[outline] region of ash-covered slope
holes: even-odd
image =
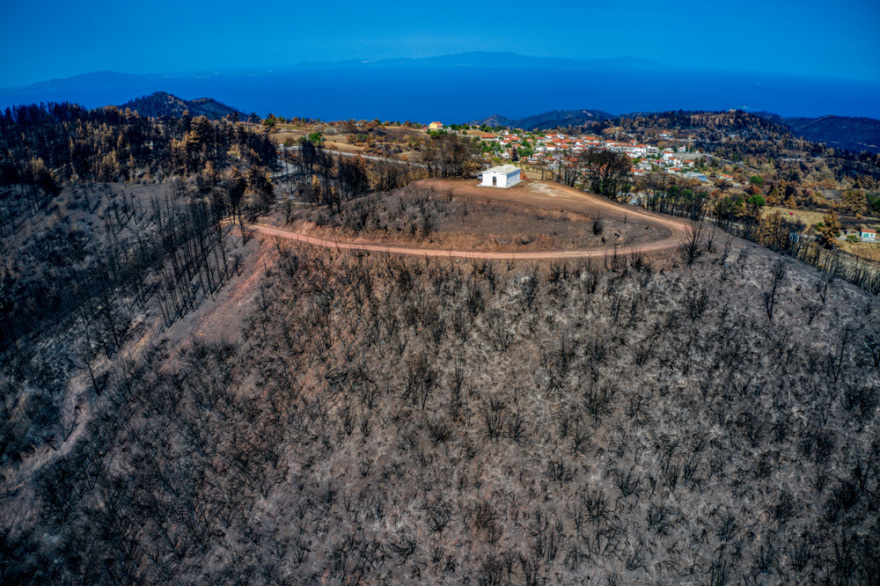
[[[34,473],[28,484],[4,485],[3,572],[10,582],[165,583],[542,583],[871,583],[878,574],[880,472],[877,411],[880,377],[876,364],[880,311],[877,297],[752,245],[733,240],[703,251],[692,266],[670,259],[610,257],[603,263],[531,264],[435,261],[275,245],[248,320],[224,339],[157,346],[119,368],[98,394],[90,394],[81,438]]]

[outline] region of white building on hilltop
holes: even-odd
[[[517,167],[513,165],[504,165],[491,168],[487,170],[483,171],[481,186],[486,186],[506,188],[515,185],[521,181],[521,170]]]

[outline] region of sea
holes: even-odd
[[[185,99],[209,97],[247,113],[328,120],[373,119],[396,121],[462,123],[498,114],[514,119],[553,110],[591,109],[614,114],[676,110],[717,110],[736,109],[771,112],[787,117],[816,117],[828,114],[880,118],[880,82],[826,79],[778,75],[676,70],[587,71],[579,69],[455,67],[333,67],[250,72],[216,72],[193,75],[144,76],[117,78],[114,73],[87,80],[64,80],[11,90],[0,90],[0,109],[17,104],[57,101],[76,102],[89,108],[121,103],[157,91],[165,91]]]

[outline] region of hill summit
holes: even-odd
[[[192,100],[186,100],[165,92],[157,92],[123,103],[119,108],[135,110],[142,116],[161,118],[181,117],[185,111],[189,111],[191,116],[205,116],[212,120],[218,120],[230,116],[239,116],[244,117],[240,111],[219,102],[211,98],[199,98]]]

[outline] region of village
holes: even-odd
[[[672,127],[656,127],[649,132],[633,132],[621,127],[579,132],[573,129],[529,130],[485,124],[390,122],[355,120],[328,122],[278,118],[278,123],[266,129],[281,149],[296,149],[300,140],[308,138],[328,151],[349,157],[360,156],[368,160],[397,160],[417,169],[423,169],[423,148],[429,138],[450,135],[466,137],[475,145],[481,166],[478,178],[483,186],[507,188],[523,180],[557,180],[561,174],[575,173],[577,183],[583,179],[582,158],[591,151],[610,152],[626,157],[628,178],[617,197],[639,206],[673,184],[686,192],[706,194],[714,201],[729,199],[737,209],[758,219],[780,214],[786,221],[804,223],[806,237],[815,238],[827,223],[825,215],[835,211],[840,228],[834,239],[838,248],[876,262],[880,260],[880,249],[876,235],[880,225],[872,203],[864,198],[851,182],[835,182],[821,159],[805,159],[802,153],[792,158],[782,157],[774,164],[734,154],[723,145],[738,145],[743,139],[738,129],[715,134],[716,148],[707,148],[705,135]]]
[[[573,136],[558,132],[534,132],[501,130],[497,134],[483,133],[478,135],[484,159],[487,163],[498,162],[517,162],[526,167],[552,169],[564,161],[575,162],[580,154],[590,149],[604,150],[624,154],[632,160],[631,175],[642,176],[652,172],[663,172],[706,183],[711,183],[709,176],[702,171],[707,162],[702,152],[688,145],[661,148],[652,145],[640,143],[635,139],[625,142],[607,139],[591,135]],[[737,185],[732,176],[715,173],[716,179],[729,181],[733,187]],[[429,126],[429,130],[438,130],[443,127],[436,122]],[[671,135],[660,138],[672,139]]]
[[[479,142],[485,168],[480,177],[483,186],[511,187],[528,176],[542,178],[567,163],[574,164],[583,153],[591,149],[608,151],[625,155],[631,160],[630,174],[635,178],[660,173],[692,181],[693,187],[709,190],[747,189],[750,185],[733,175],[723,172],[712,155],[693,145],[693,139],[677,137],[667,133],[658,134],[662,147],[648,144],[627,136],[627,140],[605,138],[593,135],[571,135],[556,131],[526,131],[518,129],[496,129],[491,133],[484,127],[480,128],[457,125],[446,126],[439,122],[433,122],[426,127],[428,133],[444,132],[461,133],[476,138]],[[843,225],[837,240],[852,243],[878,243],[876,227],[860,224]],[[632,201],[638,205],[638,194],[633,192]],[[796,212],[786,212],[793,217]]]

